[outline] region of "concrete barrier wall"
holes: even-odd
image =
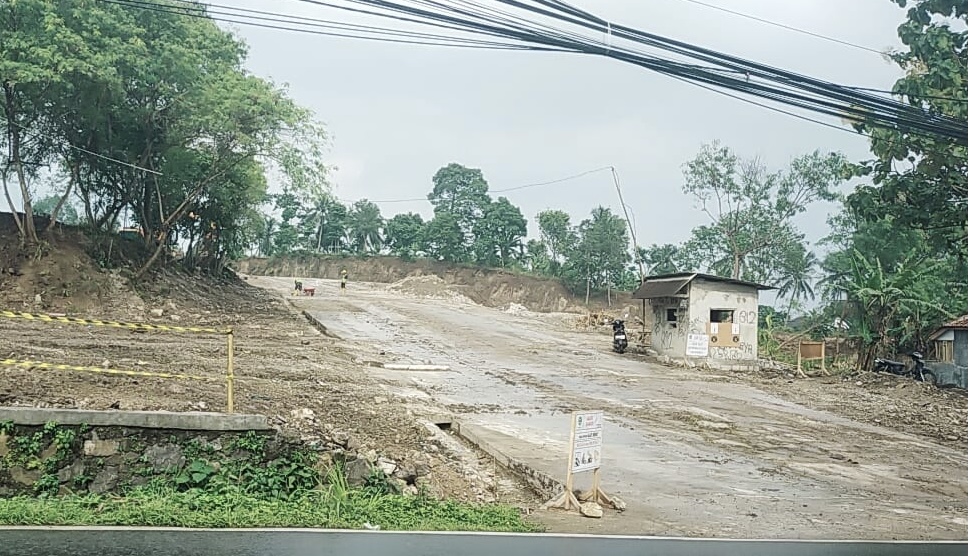
[[[938,385],[953,385],[964,389],[968,389],[968,367],[959,366],[952,363],[931,362],[927,364],[935,373],[938,379]]]
[[[547,535],[296,530],[202,530],[129,528],[0,528],[0,555],[37,556],[196,556],[321,556],[325,555],[436,556],[524,556],[542,555],[567,556],[954,556],[964,556],[968,551],[968,541],[946,542],[914,541],[857,542],[849,541],[745,540],[695,539],[572,535]]]

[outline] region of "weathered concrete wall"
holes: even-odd
[[[758,292],[754,289],[737,285],[699,280],[695,280],[690,284],[689,331],[695,334],[708,334],[708,325],[710,321],[710,310],[733,310],[733,323],[739,326],[739,344],[734,347],[718,346],[710,345],[708,357],[705,362],[710,367],[725,370],[739,370],[748,369],[757,365],[758,333]],[[723,323],[719,325],[728,335],[731,325]]]
[[[160,429],[173,430],[234,431],[238,432],[254,430],[263,431],[271,430],[265,416],[259,415],[213,413],[207,412],[130,411],[110,411],[22,407],[0,407],[0,422],[10,422],[20,425],[43,425],[50,422],[54,422],[60,425],[77,425]]]
[[[964,367],[968,367],[968,330],[954,330],[953,351],[953,359],[955,364]]]
[[[689,330],[689,304],[687,298],[659,298],[650,300],[652,329],[652,348],[660,355],[672,358],[681,358],[685,356],[687,337]],[[676,309],[677,321],[673,323],[669,322],[666,315],[668,309]]]
[[[654,299],[650,301],[652,323],[652,347],[660,356],[690,365],[706,366],[722,370],[745,370],[758,366],[757,344],[758,334],[758,292],[748,287],[696,279],[688,287],[688,299],[672,298]],[[690,333],[707,335],[711,309],[734,310],[734,323],[740,325],[739,344],[734,347],[710,345],[708,358],[686,357],[687,340]],[[667,309],[677,309],[677,321],[671,324],[667,318]],[[727,333],[732,325],[722,324]]]
[[[968,366],[962,366],[950,363],[934,362],[930,362],[927,367],[931,368],[937,377],[939,386],[952,385],[962,388],[968,389]]]
[[[198,459],[216,463],[231,458],[260,458],[266,463],[292,447],[271,431],[250,432],[196,431],[135,427],[75,425],[62,425],[52,421],[45,425],[21,425],[6,421],[0,427],[0,496],[84,493],[102,494],[122,491],[126,488],[147,484],[155,478],[176,476],[186,465]],[[247,443],[257,442],[266,446],[265,456],[242,452],[242,447]]]
[[[195,463],[212,473],[240,464],[260,468],[300,453],[313,453],[317,459],[316,471],[325,474],[333,462],[341,462],[349,485],[358,486],[377,471],[385,473],[389,485],[405,494],[416,494],[419,486],[429,486],[426,479],[434,466],[443,463],[421,452],[396,460],[385,458],[352,435],[318,424],[308,410],[293,412],[293,419],[311,424],[312,434],[295,437],[271,429],[263,416],[196,413],[101,411],[0,407],[0,496],[83,493],[116,493],[160,479],[170,482]]]

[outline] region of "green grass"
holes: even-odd
[[[539,530],[537,526],[525,521],[515,508],[497,505],[476,505],[437,500],[422,496],[411,497],[361,490],[335,492],[330,489],[306,491],[286,501],[261,498],[237,492],[209,493],[201,490],[179,491],[166,488],[133,489],[123,497],[90,495],[42,498],[18,497],[0,500],[0,525],[97,526],[141,526],[207,528],[287,527],[360,528],[366,523],[390,530],[476,531],[531,532]]]

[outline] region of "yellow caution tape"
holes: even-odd
[[[52,323],[74,324],[111,327],[135,330],[154,330],[178,332],[208,333],[215,334],[231,334],[233,329],[221,329],[197,327],[188,327],[127,322],[109,321],[62,316],[56,316],[4,310],[0,310],[0,316],[8,318],[17,318]]]
[[[204,381],[217,380],[223,380],[224,377],[211,376],[207,377],[192,375],[172,373],[162,373],[113,369],[93,366],[82,366],[62,364],[55,364],[37,361],[25,360],[5,359],[0,361],[0,366],[19,367],[27,369],[45,369],[69,371],[90,372],[107,374],[175,379],[200,380]]]

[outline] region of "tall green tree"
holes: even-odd
[[[896,226],[912,227],[924,231],[933,250],[955,249],[968,256],[968,147],[948,139],[920,133],[911,133],[904,128],[892,129],[877,128],[858,121],[857,128],[871,135],[871,148],[874,158],[859,164],[858,173],[869,177],[873,183],[858,188],[848,199],[848,203],[863,218],[868,220],[889,219]],[[964,121],[968,127],[968,2],[949,0],[892,0],[901,7],[908,7],[906,20],[898,28],[898,35],[906,49],[892,53],[891,57],[906,74],[893,85],[894,94],[914,106]]]
[[[75,2],[55,2],[48,0],[18,0],[0,4],[0,87],[3,93],[0,143],[7,154],[0,170],[5,194],[24,241],[35,243],[39,238],[33,221],[32,184],[41,170],[65,154],[64,138],[55,133],[76,108],[68,108],[59,102],[76,88],[92,82],[109,91],[120,83],[114,65],[120,42],[116,40],[114,21],[111,14],[117,10],[92,0],[79,0]],[[17,183],[22,201],[23,219],[19,218],[9,193],[8,180],[12,176]]]
[[[352,248],[358,253],[373,253],[379,251],[383,243],[383,237],[382,232],[384,221],[378,206],[370,201],[363,199],[354,203],[348,215],[348,226]]]
[[[814,283],[819,266],[819,260],[813,252],[808,250],[802,245],[797,245],[786,257],[778,274],[778,294],[781,298],[785,297],[788,301],[787,314],[791,314],[795,303],[815,299]]]
[[[463,260],[466,251],[465,238],[463,231],[456,217],[451,212],[443,211],[434,216],[424,227],[422,244],[424,249],[430,257],[436,260],[451,262],[459,262]]]
[[[566,254],[574,245],[577,239],[576,233],[571,224],[570,217],[566,212],[559,210],[546,210],[537,214],[537,221],[541,239],[548,251],[549,271],[550,275],[558,275]]]
[[[680,247],[672,244],[666,244],[658,245],[654,244],[647,248],[639,248],[636,255],[643,264],[650,275],[657,275],[674,273],[682,271],[681,267],[682,254],[680,251]]]
[[[446,213],[452,216],[460,228],[464,238],[461,245],[459,260],[469,260],[474,242],[473,235],[474,224],[483,216],[485,209],[492,203],[488,191],[488,185],[480,169],[469,168],[456,163],[451,163],[437,171],[433,177],[433,189],[427,196],[433,206],[435,215]]]
[[[684,192],[694,196],[700,208],[710,219],[710,224],[696,228],[691,239],[683,249],[691,258],[689,266],[702,267],[730,277],[764,281],[770,278],[772,254],[795,249],[802,237],[792,220],[816,201],[831,201],[837,198],[836,188],[847,174],[848,165],[841,154],[816,152],[795,158],[787,171],[770,172],[758,159],[742,160],[730,149],[717,143],[703,145],[697,157],[684,166]],[[749,264],[755,258],[760,262],[755,267]]]
[[[629,251],[629,237],[625,220],[606,207],[597,207],[591,211],[591,218],[582,221],[578,227],[578,241],[570,251],[563,273],[564,282],[574,291],[584,290],[587,305],[592,290],[605,290],[609,296],[614,286],[622,281],[622,277],[628,270],[627,266],[631,259]]]
[[[346,206],[339,202],[325,190],[316,193],[313,199],[303,210],[301,216],[301,228],[310,234],[307,238],[309,249],[316,252],[328,251],[341,246],[346,235],[349,218],[349,212]]]
[[[398,214],[387,220],[384,228],[385,244],[391,254],[407,259],[411,258],[421,251],[425,224],[420,214],[410,212]]]
[[[96,1],[19,0],[0,5],[0,79],[3,89],[2,147],[14,154],[0,169],[5,187],[11,175],[19,182],[27,217],[18,223],[26,241],[38,240],[31,218],[33,193],[28,181],[44,168],[67,175],[58,203],[51,212],[56,215],[75,191],[82,200],[87,223],[96,230],[112,231],[121,212],[130,211],[153,253],[136,275],[141,276],[178,242],[189,241],[196,255],[189,258],[216,267],[243,248],[253,218],[252,209],[265,200],[265,174],[270,168],[296,186],[325,183],[326,167],[322,162],[325,135],[307,111],[295,105],[280,88],[245,71],[245,45],[206,16],[188,18],[170,11]]]
[[[505,197],[500,198],[484,207],[481,217],[475,220],[472,230],[475,242],[474,249],[478,262],[485,265],[507,267],[514,257],[521,254],[523,247],[522,240],[527,234],[527,221],[518,207],[514,205]]]
[[[525,267],[528,271],[539,274],[551,274],[551,262],[549,250],[547,246],[543,240],[531,239],[526,243],[524,261]]]

